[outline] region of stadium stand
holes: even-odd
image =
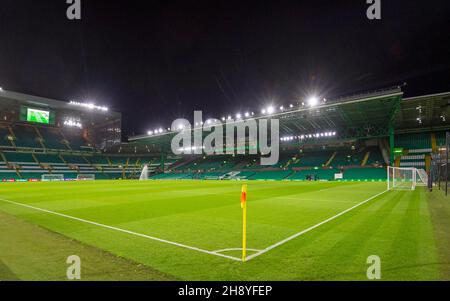
[[[43,174],[63,174],[66,179],[76,179],[78,175],[94,174],[96,179],[138,179],[143,167],[147,163],[151,179],[240,180],[305,180],[326,181],[335,179],[335,174],[343,174],[343,181],[381,180],[386,178],[385,168],[392,152],[386,132],[376,134],[377,138],[365,137],[365,133],[339,139],[341,137],[311,139],[307,141],[299,140],[293,143],[283,141],[279,161],[271,166],[261,166],[259,155],[217,155],[213,156],[197,155],[173,156],[161,153],[161,147],[167,147],[167,140],[153,140],[149,137],[137,138],[127,143],[120,143],[120,115],[113,112],[93,114],[80,114],[79,109],[68,108],[67,103],[52,101],[57,121],[52,124],[40,124],[27,122],[17,117],[10,120],[2,120],[0,127],[0,180],[21,180],[40,179]],[[401,148],[402,152],[395,158],[394,165],[426,168],[429,160],[445,142],[445,131],[408,131],[408,120],[398,120],[396,126],[406,131],[395,135],[395,148]],[[348,121],[343,119],[331,109],[324,121],[320,115],[308,115],[313,122],[296,113],[280,120],[284,123],[280,131],[287,128],[290,136],[299,129],[313,127],[310,132],[317,132],[316,127],[331,120],[336,123],[336,131],[342,130]],[[374,112],[366,112],[368,116],[376,115],[378,119],[374,127],[382,127],[392,116],[387,114],[386,105],[394,105],[398,101],[397,94],[384,97],[383,91],[374,95],[380,98],[380,104],[374,105],[373,99],[367,108]],[[67,114],[76,115],[88,128],[64,127],[64,119]],[[15,104],[9,104],[8,111],[13,105],[18,113],[30,96],[24,96],[25,102],[17,98],[17,94],[11,94]],[[417,102],[426,102],[426,97],[421,100],[415,99],[411,105],[414,112]],[[443,95],[436,105],[441,107],[447,102]],[[352,103],[345,109],[353,113]],[[360,122],[356,119],[351,121],[354,128],[359,127],[353,123]],[[417,125],[417,117],[411,116],[411,120]],[[365,125],[367,120],[363,119],[361,125]],[[409,109],[401,118],[406,118]],[[63,110],[64,114],[59,114],[58,109]],[[115,133],[112,137],[105,133]],[[360,101],[357,110],[363,105]],[[439,116],[432,117],[439,121]],[[95,133],[98,128],[103,130]],[[330,130],[325,126],[324,131]]]
[[[36,132],[33,126],[25,125],[15,125],[12,129],[12,130],[14,134],[14,139],[15,145],[19,147],[34,148],[42,148],[42,145],[38,142],[38,138],[36,134]]]
[[[364,166],[379,166],[386,165],[386,163],[379,148],[380,147],[375,147],[373,146],[366,149],[367,153],[368,153],[366,162],[363,164],[360,165]]]
[[[92,149],[91,147],[86,141],[83,137],[83,132],[80,130],[75,129],[71,128],[70,130],[66,129],[61,131],[61,133],[68,148],[69,148],[73,150],[81,150]]]
[[[334,152],[328,151],[319,151],[315,152],[310,152],[301,154],[296,157],[290,167],[323,167],[331,157],[333,153]]]
[[[10,141],[8,139],[9,131],[7,127],[5,126],[0,126],[0,145],[3,146],[10,147],[11,145]]]
[[[397,148],[402,148],[403,152],[400,157],[397,165],[401,167],[407,167],[426,168],[426,157],[431,155],[433,151],[432,142],[433,141],[432,137],[435,137],[434,133],[417,133],[413,134],[408,134],[398,135],[396,138],[396,144],[395,144]]]
[[[297,171],[291,175],[289,177],[290,180],[333,180],[335,179],[335,174],[340,172],[340,170],[331,168],[329,169],[306,169]]]
[[[286,178],[294,172],[291,170],[280,170],[278,171],[264,171],[258,172],[251,176],[246,179],[255,180],[282,180]]]
[[[68,145],[63,143],[64,138],[63,137],[60,130],[58,128],[44,127],[39,127],[41,128],[37,128],[43,139],[43,142],[46,148],[51,149],[68,149]]]
[[[371,180],[386,180],[387,176],[386,169],[384,168],[349,168],[344,171],[344,180],[354,180],[358,181]]]

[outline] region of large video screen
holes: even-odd
[[[50,122],[50,113],[51,112],[42,110],[27,108],[27,121],[30,122],[41,123],[45,124],[49,124]]]
[[[54,124],[55,122],[55,113],[53,110],[49,110],[44,108],[34,108],[25,106],[21,106],[20,119],[22,121],[30,122],[31,123],[50,124]]]

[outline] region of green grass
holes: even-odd
[[[79,242],[98,251],[96,260],[123,260],[123,264],[144,266],[143,275],[148,274],[147,279],[207,280],[366,280],[367,260],[368,255],[378,255],[381,259],[383,280],[434,280],[449,279],[448,267],[449,255],[445,248],[450,240],[444,229],[450,216],[449,202],[436,192],[431,194],[436,200],[432,200],[424,189],[419,188],[415,191],[390,191],[315,229],[245,263],[195,251],[31,209],[0,201],[0,211],[50,231],[59,238],[67,237],[67,244]],[[6,199],[75,217],[211,251],[241,247],[242,212],[239,203],[241,182],[229,181],[112,181],[45,183],[0,183],[0,198]],[[262,182],[248,182],[248,248],[264,249],[300,231],[308,228],[385,190],[385,183],[359,182],[350,183]],[[8,270],[10,275],[20,275],[19,279],[40,279],[41,265],[46,263],[30,258],[31,268],[23,269],[19,261],[8,262],[3,257],[5,231],[0,231],[0,269]],[[97,275],[97,279],[125,279],[116,275],[111,263],[111,272]],[[57,254],[62,258],[77,252],[68,245]],[[12,239],[16,253],[27,246]],[[230,251],[223,254],[240,257],[239,251]],[[39,239],[36,244],[46,244],[46,239]]]

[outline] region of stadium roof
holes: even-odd
[[[79,112],[80,115],[84,117],[89,117],[89,119],[97,121],[97,122],[106,121],[113,119],[121,118],[121,113],[109,110],[103,110],[91,109],[85,106],[72,104],[69,102],[31,95],[5,90],[0,90],[0,107],[12,107],[20,105],[34,106],[51,109],[53,110],[67,112]]]
[[[439,121],[440,112],[445,104],[450,93],[446,93],[403,99],[403,93],[400,87],[396,87],[368,93],[349,96],[328,101],[314,107],[303,106],[265,116],[254,116],[256,120],[263,118],[277,118],[280,122],[280,137],[298,136],[332,131],[337,133],[335,138],[325,137],[312,140],[300,141],[300,144],[317,143],[321,139],[328,142],[332,140],[381,138],[389,136],[389,126],[400,129],[409,128],[409,129],[418,128],[422,129],[426,126],[435,126],[438,122],[440,128],[450,128],[449,123]],[[176,132],[167,132],[151,135],[144,135],[131,137],[129,146],[136,147],[145,146],[148,151],[171,147],[170,143]],[[419,103],[425,106],[431,103],[437,108],[432,110],[423,110],[424,115],[422,125],[417,122],[416,117],[411,111],[411,107]],[[210,134],[207,131],[204,135]],[[448,104],[446,110],[448,111]]]
[[[439,130],[446,130],[450,129],[450,92],[440,93],[408,98],[403,99],[400,110],[396,117],[395,129],[397,133],[407,132]]]

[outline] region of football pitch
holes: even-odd
[[[385,182],[308,182],[248,181],[248,230],[247,234],[248,260],[241,263],[242,229],[242,212],[239,201],[242,181],[202,181],[181,180],[177,181],[97,181],[75,182],[0,183],[0,280],[16,279],[31,280],[64,280],[67,256],[79,254],[82,264],[82,280],[367,280],[368,256],[375,255],[381,259],[382,280],[444,280],[450,277],[449,225],[450,205],[439,191],[428,193],[422,186],[413,191],[387,191]]]

